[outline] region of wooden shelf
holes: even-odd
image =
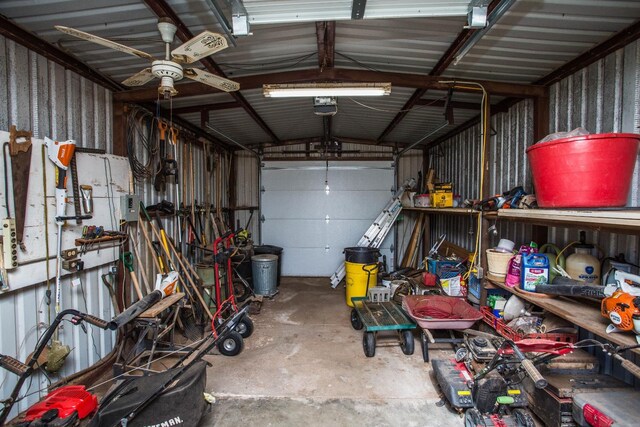
[[[411,207],[403,207],[403,210],[406,211],[421,212],[429,214],[438,214],[461,215],[477,215],[481,212],[471,209],[465,208],[433,208]]]
[[[560,296],[556,298],[543,298],[532,295],[516,292],[511,288],[498,281],[485,280],[497,288],[505,290],[553,314],[558,316],[579,327],[589,331],[615,344],[623,346],[637,345],[634,334],[630,332],[626,332],[607,334],[605,329],[609,323],[600,313],[600,308],[598,305],[581,302],[577,302],[569,298]],[[640,349],[635,349],[634,352],[640,355]]]
[[[494,217],[539,225],[548,226],[579,227],[600,230],[620,231],[626,233],[640,234],[640,209],[567,210],[551,209],[506,209],[497,211],[497,213],[485,213],[486,217],[490,218]]]

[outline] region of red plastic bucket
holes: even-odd
[[[537,201],[540,207],[570,208],[601,207],[617,207],[626,205],[627,199],[637,155],[640,134],[610,133],[608,134],[594,134],[553,140],[533,145],[526,150],[531,165]]]

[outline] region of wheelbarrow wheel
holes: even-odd
[[[231,331],[227,337],[218,344],[218,349],[220,353],[226,356],[236,356],[242,351],[244,344],[242,336],[236,331]]]
[[[401,332],[401,349],[405,355],[412,355],[414,352],[414,337],[411,329],[406,329]]]
[[[361,330],[363,327],[363,323],[360,318],[356,310],[352,308],[351,313],[351,323],[352,327],[356,330]]]
[[[375,332],[365,332],[363,335],[363,344],[364,352],[366,357],[375,357],[376,341]]]
[[[239,333],[243,339],[248,337],[251,336],[254,330],[254,325],[251,319],[247,316],[245,316],[238,324],[235,329],[235,331]]]

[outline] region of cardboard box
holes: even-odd
[[[453,207],[453,192],[435,192],[431,194],[431,203],[433,207],[440,208],[449,207]]]
[[[435,183],[434,185],[434,189],[431,195],[431,203],[433,207],[453,207],[453,186],[451,182]]]

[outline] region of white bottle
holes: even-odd
[[[600,285],[600,261],[591,253],[595,245],[585,243],[585,237],[584,232],[580,232],[580,243],[574,246],[575,250],[575,253],[570,255],[566,261],[566,271],[573,279],[583,281],[589,284]]]

